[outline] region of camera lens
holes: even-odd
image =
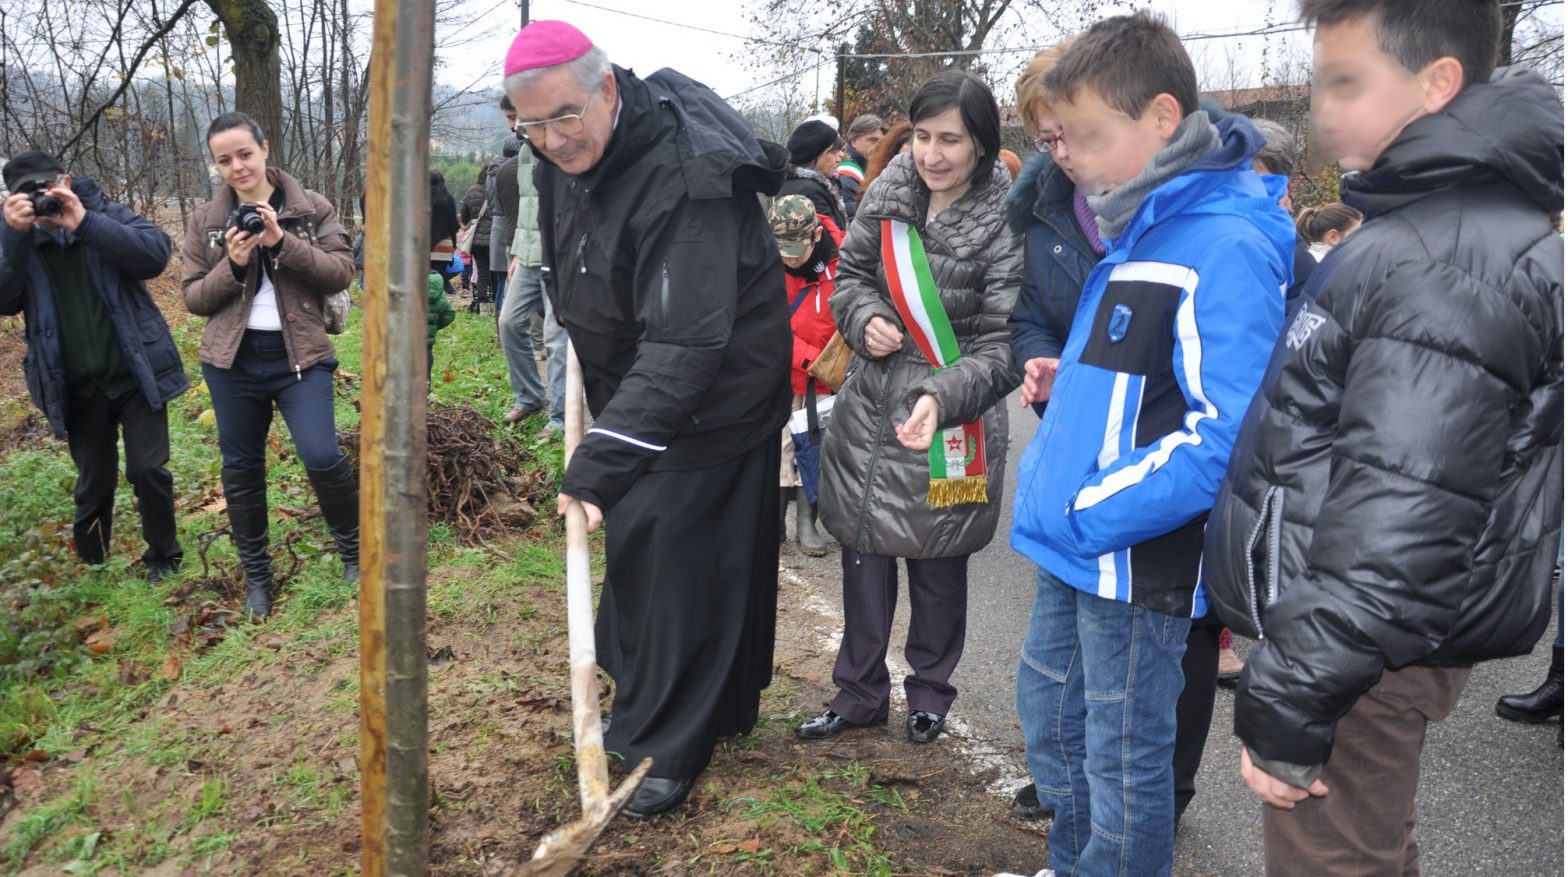
[[[54,216],[63,214],[63,203],[58,199],[41,192],[36,191],[30,194],[34,214],[41,217]]]
[[[265,222],[259,213],[249,213],[242,216],[240,220],[240,227],[246,232],[255,235],[261,235],[265,230]]]

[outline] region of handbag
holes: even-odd
[[[479,222],[486,217],[488,209],[488,199],[483,202],[480,212],[469,225],[458,234],[457,250],[465,254],[472,254],[473,245]]]
[[[837,392],[843,385],[853,353],[839,332],[835,331],[832,337],[823,348],[819,355],[807,369],[806,373],[833,392]]]

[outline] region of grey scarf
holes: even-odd
[[[1180,124],[1173,139],[1149,163],[1137,176],[1106,194],[1087,196],[1087,202],[1095,213],[1102,236],[1114,240],[1123,234],[1140,206],[1152,191],[1184,172],[1204,155],[1218,148],[1221,143],[1218,131],[1205,112],[1200,110],[1186,117]]]

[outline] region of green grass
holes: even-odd
[[[75,470],[63,441],[0,456],[6,476],[0,480],[0,758],[40,750],[50,757],[92,748],[94,759],[133,759],[178,774],[209,755],[212,742],[146,715],[175,685],[215,685],[300,655],[347,656],[358,650],[358,618],[342,611],[357,595],[357,586],[344,582],[320,517],[272,516],[271,535],[280,576],[292,564],[282,547],[295,529],[304,531],[295,548],[304,565],[284,586],[277,614],[263,626],[236,628],[210,649],[178,648],[168,633],[183,611],[162,605],[172,583],[149,587],[135,558],[143,548],[130,487],[120,483],[109,563],[90,569],[75,563],[68,541]],[[39,852],[84,874],[109,866],[129,874],[180,853],[199,858],[223,852],[236,838],[218,827],[233,787],[224,777],[202,777],[194,804],[150,821],[132,838],[112,835],[92,841],[91,809],[99,796],[93,776],[84,764],[69,789],[8,819],[0,860],[15,867]],[[500,625],[533,617],[531,604],[508,611],[509,598],[530,582],[558,584],[565,578],[556,537],[525,539],[499,563],[494,550],[462,547],[450,526],[434,522],[428,530],[429,567],[458,566],[462,574],[432,576],[428,599],[432,614],[447,619],[487,618]],[[175,481],[180,539],[187,552],[182,577],[202,576],[198,538],[227,523],[224,513],[205,509],[219,493],[221,465],[214,428],[200,417],[210,406],[196,356],[203,321],[194,320],[173,329],[193,389],[169,404],[171,468]],[[497,422],[512,402],[492,317],[459,313],[457,321],[438,337],[434,402],[472,404]],[[303,762],[290,765],[277,779],[278,788],[303,817],[323,823],[351,804],[353,784],[332,780]],[[281,418],[275,419],[267,458],[270,506],[305,510],[316,502]],[[335,412],[340,431],[357,426],[361,368],[360,309],[352,311],[347,332],[334,340],[340,363]],[[519,427],[497,426],[497,433],[511,436],[550,478],[559,479],[563,464],[561,442],[536,436],[545,419],[541,414]],[[211,575],[229,574],[234,568],[234,552],[227,538],[217,538],[207,551]],[[350,718],[357,707],[357,678],[333,690],[325,708]],[[87,649],[82,632],[99,626],[97,618],[120,633],[102,655]],[[178,679],[166,680],[159,672],[172,653],[181,663]],[[345,717],[344,744],[357,746],[358,729]],[[269,649],[257,641],[274,633],[284,638],[282,649]],[[193,606],[216,595],[197,593],[185,602]]]
[[[888,877],[893,873],[893,861],[873,843],[876,829],[867,810],[869,805],[902,810],[908,810],[898,792],[869,782],[869,768],[854,762],[841,769],[799,773],[791,777],[771,777],[771,790],[759,799],[745,799],[733,803],[744,805],[740,812],[747,819],[757,820],[760,827],[769,828],[782,819],[808,838],[790,847],[792,852],[821,855],[836,873]],[[755,854],[739,852],[735,861],[765,861],[771,850],[760,850]]]

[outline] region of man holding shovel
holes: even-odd
[[[678,808],[709,761],[717,737],[749,732],[757,720],[760,691],[770,683],[777,592],[779,431],[788,415],[790,340],[781,261],[758,195],[777,192],[788,158],[781,147],[757,142],[741,118],[707,87],[667,69],[642,79],[610,62],[580,31],[562,21],[535,21],[519,32],[507,56],[505,88],[517,108],[519,126],[538,157],[539,220],[549,296],[581,363],[592,426],[570,459],[558,511],[579,500],[593,529],[605,523],[607,572],[596,623],[598,661],[616,683],[605,747],[632,765],[649,756],[653,768],[623,812],[645,819]]]

